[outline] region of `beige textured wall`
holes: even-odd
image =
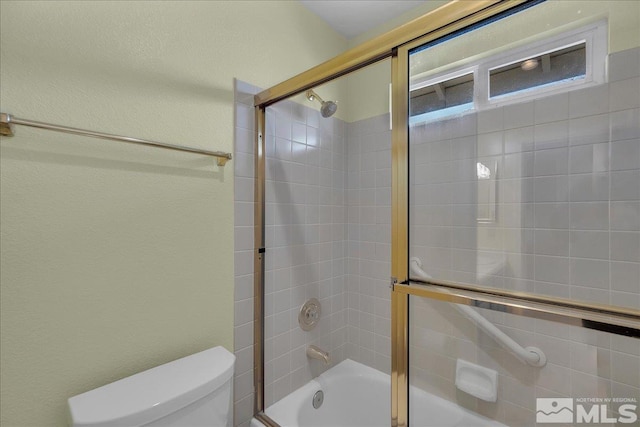
[[[233,346],[233,163],[220,170],[211,158],[19,127],[15,138],[3,138],[0,145],[1,199],[1,394],[0,423],[3,427],[66,425],[66,398],[137,372],[215,345]],[[215,150],[233,151],[233,77],[268,87],[344,51],[347,42],[296,2],[240,1],[40,2],[4,1],[0,2],[0,95],[2,110],[19,117]]]
[[[347,77],[348,94],[346,111],[347,121],[353,122],[377,116],[389,112],[389,83],[391,83],[391,61],[387,60],[377,63]],[[430,0],[422,5],[408,11],[393,19],[367,31],[360,35],[349,40],[349,48],[354,47],[423,15],[447,3],[447,0]]]

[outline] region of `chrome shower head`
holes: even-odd
[[[336,112],[338,107],[337,102],[331,101],[325,101],[311,89],[306,92],[306,96],[309,101],[318,100],[321,104],[320,112],[323,117],[327,118],[331,116]]]
[[[338,107],[337,106],[336,102],[332,101],[325,101],[324,103],[323,101],[320,111],[321,111],[321,115],[325,118],[327,118],[331,116],[336,112]]]

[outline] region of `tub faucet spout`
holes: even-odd
[[[327,365],[330,364],[330,358],[329,353],[322,350],[316,346],[315,345],[311,345],[307,348],[306,353],[309,358],[321,360]]]

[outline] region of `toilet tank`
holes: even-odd
[[[145,371],[104,386],[70,398],[68,402],[72,426],[111,427],[120,426],[180,427],[195,426],[231,426],[232,385],[235,356],[222,347],[215,347]]]

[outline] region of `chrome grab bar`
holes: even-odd
[[[98,138],[116,141],[156,147],[217,157],[217,166],[224,166],[228,160],[231,160],[233,154],[219,151],[211,151],[171,144],[158,142],[136,138],[111,134],[52,124],[18,118],[6,113],[0,113],[0,135],[7,136],[14,136],[13,125],[20,125],[65,133]]]
[[[524,348],[487,319],[470,307],[465,305],[454,304],[457,310],[479,327],[518,359],[523,362],[532,366],[541,367],[545,365],[547,360],[546,356],[542,350],[536,347],[531,346]],[[412,257],[410,261],[411,272],[426,280],[432,280],[431,276],[422,270],[422,263],[420,259],[416,257]]]

